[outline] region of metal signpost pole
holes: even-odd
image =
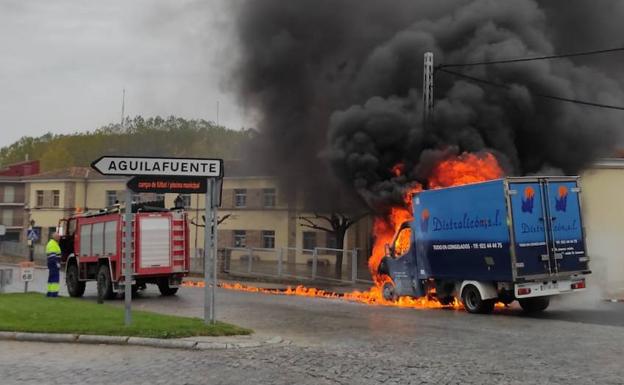
[[[218,223],[217,200],[217,185],[216,180],[212,179],[210,192],[212,197],[212,205],[211,209],[213,217],[212,236],[212,257],[213,255],[212,280],[213,284],[211,294],[211,322],[212,324],[216,323],[215,296],[217,285],[218,251]]]
[[[131,297],[132,273],[133,273],[132,264],[133,257],[132,253],[133,249],[132,244],[133,239],[132,232],[132,192],[130,189],[126,189],[125,208],[125,264],[126,264],[124,273],[125,279],[124,278],[125,284],[125,325],[128,326],[132,323],[131,314]]]
[[[212,220],[213,222],[212,209],[213,204],[212,201],[213,180],[209,178],[207,181],[208,185],[208,189],[205,195],[205,216],[204,241],[204,288],[205,286],[204,295],[204,320],[205,324],[210,324],[211,316],[213,312],[212,305],[211,272],[212,245]]]

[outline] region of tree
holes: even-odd
[[[205,227],[206,220],[205,215],[202,215],[202,218],[203,224],[200,224],[193,221],[195,220],[191,220],[191,224],[198,227]],[[222,223],[230,217],[231,217],[231,214],[227,214],[220,218],[217,218],[217,225],[218,225]]]
[[[298,218],[306,223],[301,223],[301,226],[312,229],[319,230],[332,234],[333,234],[336,240],[336,247],[338,250],[336,253],[336,261],[335,272],[336,278],[340,279],[342,275],[342,271],[344,240],[347,230],[365,216],[368,214],[366,212],[355,215],[351,215],[335,212],[333,212],[329,215],[323,215],[316,213],[312,216],[301,216]],[[322,224],[318,224],[318,221],[326,222]]]
[[[202,157],[207,155],[229,159],[239,158],[241,145],[252,138],[252,132],[245,130],[230,130],[206,120],[188,120],[171,116],[165,119],[158,117],[145,118],[138,116],[134,118],[126,118],[123,125],[113,124],[88,132],[69,134],[46,134],[37,138],[25,137],[10,145],[0,149],[0,167],[28,159],[41,161],[42,172],[74,166],[88,166],[93,160],[102,155],[121,155],[130,154],[144,156],[155,156]]]

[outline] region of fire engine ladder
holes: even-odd
[[[177,272],[178,271],[185,271],[186,244],[185,221],[184,217],[178,218],[174,216],[172,220],[172,270]]]

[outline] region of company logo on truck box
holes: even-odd
[[[533,213],[534,202],[534,198],[535,194],[534,190],[531,186],[527,186],[524,190],[524,196],[522,200],[522,204],[521,208],[523,213],[524,212]]]
[[[420,223],[421,229],[422,232],[426,232],[428,231],[429,221],[430,214],[428,209],[424,209],[421,214],[421,219]]]
[[[476,229],[484,229],[502,226],[501,214],[499,209],[496,210],[493,216],[482,216],[478,214],[469,214],[465,211],[461,217],[450,217],[442,218],[434,216],[431,219],[433,227],[432,232],[441,231]],[[421,217],[421,229],[422,227],[423,221]],[[429,214],[427,211],[427,221]]]
[[[556,198],[555,199],[555,207],[556,211],[565,212],[566,212],[567,208],[567,205],[568,191],[567,187],[562,185],[563,186],[559,186],[558,190],[558,194]]]

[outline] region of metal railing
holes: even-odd
[[[372,283],[366,264],[366,260],[361,260],[357,249],[347,250],[324,248],[304,249],[287,247],[271,249],[247,247],[226,247],[219,249],[219,264],[221,272],[241,276],[252,276],[274,278],[283,278],[306,281],[313,280],[342,283]],[[191,258],[191,270],[196,273],[203,273],[203,258]],[[341,258],[343,263],[338,263]]]
[[[0,244],[0,255],[10,256],[15,257],[20,257],[25,259],[29,259],[29,252],[30,254],[29,246],[23,243],[11,241],[2,241]],[[34,245],[33,255],[35,261],[46,261],[45,250],[44,245],[39,245]]]

